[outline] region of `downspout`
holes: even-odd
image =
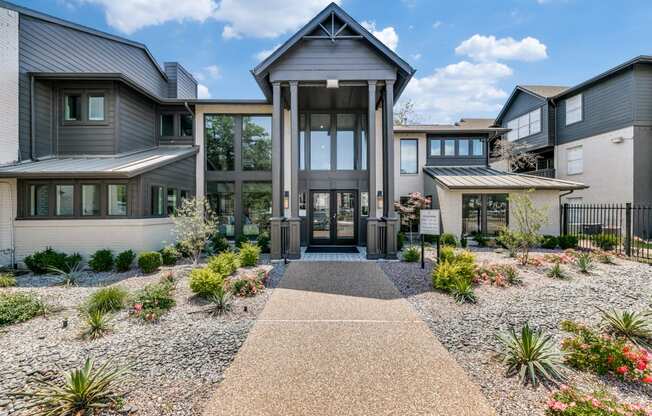
[[[553,98],[550,99],[551,108],[553,112],[553,124],[552,128],[553,142],[553,157],[554,165],[555,177],[557,177],[558,162],[557,157],[558,159],[557,142],[557,107],[555,102]],[[549,125],[549,132],[551,130]],[[569,194],[573,192],[574,191],[570,191]]]
[[[195,115],[194,113],[189,106],[187,101],[184,101],[184,105],[185,107],[188,111],[193,117],[194,120]]]
[[[572,194],[572,193],[576,190],[572,189],[568,191],[568,192],[560,194],[558,198],[559,200],[560,213],[559,217],[560,217],[559,231],[559,235],[562,235],[563,227],[562,220],[563,210],[561,209],[562,207],[561,201],[562,197]]]
[[[14,206],[14,198],[12,190],[12,183],[4,181],[0,181],[0,185],[6,185],[9,193],[10,219],[11,246],[11,266],[15,268],[16,266],[15,243],[15,222],[14,224],[15,213],[13,208]]]

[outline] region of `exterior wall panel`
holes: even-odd
[[[194,194],[196,187],[196,177],[195,173],[196,161],[194,156],[162,167],[142,175],[142,189],[139,196],[142,202],[143,212],[143,216],[151,216],[151,188],[155,185],[189,191]]]
[[[652,127],[642,127],[634,126],[633,172],[635,173],[633,177],[633,203],[637,204],[652,205]]]
[[[17,211],[17,187],[15,179],[9,179],[0,181],[0,266],[10,265],[13,259],[12,255],[13,251],[15,238],[13,226]]]
[[[501,122],[501,127],[506,128],[508,123],[514,119],[538,108],[541,108],[541,132],[521,139],[514,142],[524,145],[527,150],[532,150],[545,147],[551,144],[548,127],[549,123],[549,110],[546,101],[540,98],[522,91],[518,91],[508,110],[505,113]]]
[[[19,79],[19,17],[17,12],[0,7],[0,127],[0,164],[10,163],[19,159],[19,89],[18,85]]]
[[[157,146],[156,111],[154,103],[127,87],[121,86],[118,89],[119,99],[118,112],[119,122],[119,126],[117,134],[117,152],[120,153]]]

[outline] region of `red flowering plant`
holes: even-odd
[[[639,404],[631,404],[619,402],[613,397],[604,392],[595,392],[591,394],[586,394],[574,388],[562,384],[557,392],[552,393],[547,403],[546,415],[551,416],[621,416],[625,415],[634,416],[648,416],[652,415],[652,410]]]
[[[145,321],[152,322],[156,321],[176,304],[173,296],[174,288],[174,284],[169,282],[160,282],[153,284],[147,285],[140,291],[136,293],[133,305],[130,311],[130,315],[141,319]]]
[[[518,270],[515,266],[507,264],[490,264],[484,263],[476,268],[473,280],[474,284],[488,284],[500,287],[505,287],[522,283],[521,279],[520,279]]]
[[[550,263],[568,264],[573,262],[575,256],[567,251],[561,254],[544,254],[543,258],[545,262]]]
[[[264,283],[262,279],[258,276],[245,276],[231,281],[230,286],[232,291],[236,296],[247,297],[251,297],[256,295],[264,289]]]
[[[563,321],[562,329],[575,335],[562,341],[562,350],[566,352],[565,359],[566,363],[572,367],[585,371],[591,371],[600,375],[611,374],[616,376],[625,381],[647,383],[652,383],[652,354],[644,348],[637,347],[624,338],[605,334],[600,334],[588,327],[571,321]]]

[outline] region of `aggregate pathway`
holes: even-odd
[[[376,263],[292,262],[241,349],[205,409],[205,415],[390,415],[489,416],[495,413],[479,389],[468,377],[385,275]]]

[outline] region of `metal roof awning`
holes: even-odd
[[[430,176],[439,184],[448,189],[504,189],[525,190],[529,189],[546,190],[574,190],[587,188],[589,187],[581,183],[517,173],[504,172],[486,167],[477,167],[473,166],[465,167],[431,167],[427,166],[423,168],[424,172]]]
[[[197,154],[198,148],[190,146],[160,146],[160,147],[132,153],[107,156],[96,155],[88,156],[65,156],[37,161],[33,161],[0,167],[0,177],[27,177],[86,178],[109,177],[130,178]]]

